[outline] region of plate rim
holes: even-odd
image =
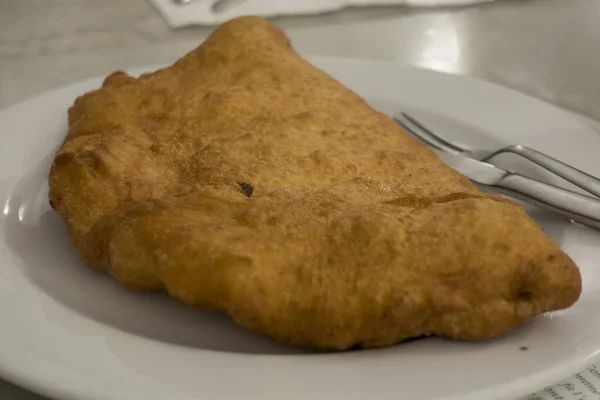
[[[46,396],[57,397],[63,400],[117,400],[122,398],[123,393],[108,392],[85,374],[80,378],[86,378],[86,386],[70,385],[69,373],[64,366],[53,365],[50,360],[39,359],[32,361],[36,368],[21,366],[17,363],[7,367],[7,359],[20,357],[35,358],[35,353],[29,353],[18,345],[8,357],[4,351],[7,347],[0,342],[0,348],[4,348],[0,355],[0,376],[24,388]],[[498,394],[499,385],[458,396],[439,398],[439,400],[498,399],[514,393],[518,396],[525,392],[533,392],[545,386],[555,384],[570,374],[574,374],[600,359],[600,347],[595,354],[584,357],[577,357],[577,361],[558,365],[511,383],[511,390]],[[317,56],[306,56],[310,62],[337,62],[368,65],[380,68],[395,68],[397,74],[401,70],[408,70],[427,75],[445,76],[454,79],[469,81],[481,86],[497,90],[507,91],[539,103],[543,103],[570,118],[576,123],[585,124],[574,113],[538,98],[501,85],[474,77],[426,69],[397,62],[393,62],[343,57]],[[103,76],[96,76],[46,91],[0,110],[0,122],[3,117],[27,106],[31,102],[49,97],[60,92],[103,79]],[[161,68],[164,64],[127,69],[133,73]],[[2,219],[0,217],[0,226],[4,229]],[[88,385],[94,386],[92,394]],[[45,376],[39,376],[44,370]],[[77,374],[79,371],[70,371]],[[135,398],[140,397],[134,394]],[[152,339],[140,338],[146,340]]]

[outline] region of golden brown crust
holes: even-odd
[[[568,307],[578,299],[582,287],[577,266],[537,226],[518,204],[487,194],[441,162],[434,153],[401,130],[390,118],[371,109],[366,102],[329,76],[305,62],[292,49],[284,33],[261,18],[245,17],[225,23],[204,44],[169,67],[136,79],[118,71],[107,78],[101,88],[77,99],[69,112],[69,133],[55,160],[49,177],[51,203],[68,225],[70,236],[88,265],[107,271],[131,289],[164,290],[189,305],[227,311],[243,326],[286,343],[321,349],[386,346],[424,333],[469,340],[489,339],[508,331],[541,312]],[[253,186],[251,196],[240,182]]]

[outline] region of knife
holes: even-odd
[[[580,223],[600,230],[600,199],[581,194],[536,180],[516,173],[499,168],[491,164],[462,156],[441,151],[435,150],[441,160],[449,166],[468,178],[473,182],[490,191],[520,200],[561,215]]]

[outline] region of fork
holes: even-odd
[[[413,117],[402,111],[399,115],[394,116],[394,120],[417,138],[429,145],[439,150],[468,157],[479,161],[488,162],[498,155],[505,153],[512,153],[520,156],[549,171],[588,192],[596,196],[600,197],[600,179],[597,178],[552,157],[531,148],[519,145],[510,145],[493,151],[470,148],[464,145],[460,145],[445,138],[440,135],[433,132]]]

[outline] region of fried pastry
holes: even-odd
[[[168,67],[136,78],[119,71],[107,77],[101,88],[78,97],[68,113],[69,133],[56,155],[49,176],[50,204],[66,223],[70,237],[87,265],[107,272],[130,289],[163,290],[190,306],[227,312],[243,327],[287,344],[323,350],[382,347],[427,334],[462,340],[484,340],[504,334],[543,312],[567,308],[580,298],[581,276],[573,261],[545,234],[517,203],[486,193],[439,160],[435,153],[409,136],[393,120],[370,107],[365,100],[301,58],[280,29],[258,17],[241,17],[222,25],[202,45]]]

